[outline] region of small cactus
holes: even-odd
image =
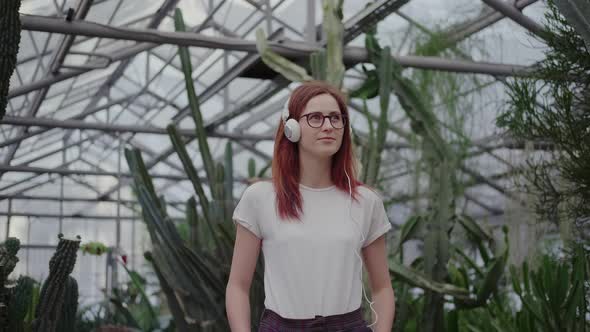
[[[25,276],[20,276],[17,282],[17,285],[13,288],[10,303],[8,310],[8,330],[12,332],[19,332],[24,331],[24,320],[32,300],[33,290],[35,282],[32,278]]]
[[[72,288],[74,286],[70,276],[75,264],[80,243],[79,235],[75,240],[65,239],[62,234],[59,234],[59,242],[56,251],[49,262],[49,275],[43,285],[40,296],[39,302],[36,308],[36,316],[33,322],[33,331],[38,332],[53,332],[57,331],[57,327],[64,314],[63,311],[68,309],[64,307],[64,304],[73,301],[65,298],[77,293],[77,283],[75,293]]]
[[[13,237],[9,237],[5,242],[4,245],[7,251],[10,255],[16,255],[17,253],[20,249],[20,240],[17,238]]]
[[[18,238],[10,237],[6,241],[0,248],[0,266],[3,266],[3,270],[2,272],[3,276],[3,280],[6,280],[8,276],[14,269],[19,260],[16,255],[20,248],[20,242]]]

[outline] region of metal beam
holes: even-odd
[[[267,4],[262,5],[257,2],[253,0],[246,0],[247,3],[254,7],[258,11],[269,16],[269,19],[275,20],[276,21],[287,29],[299,36],[303,35],[300,31],[296,29],[283,20],[271,14],[273,13],[266,12],[270,9],[271,9],[269,5]],[[266,7],[268,8],[262,8],[264,7],[262,6]]]
[[[511,19],[516,23],[540,37],[544,39],[545,38],[543,25],[542,26],[523,14],[513,5],[503,1],[497,0],[481,0],[486,4]]]
[[[209,122],[210,128],[215,128],[215,126],[222,124],[228,121],[233,117],[248,111],[247,106],[254,107],[265,102],[269,98],[286,86],[290,82],[280,76],[280,75],[274,80],[275,88],[266,90],[261,94],[250,100],[248,103],[240,105],[237,109],[231,110],[230,112],[223,114],[210,123]],[[157,165],[160,161],[164,160],[174,152],[173,146],[171,146],[158,156],[146,162],[146,167],[148,170]],[[122,183],[120,183],[107,190],[103,195],[107,196],[118,189],[119,187],[128,183],[126,178]],[[357,22],[361,20],[358,14],[345,23],[344,39],[346,39],[349,32],[347,29],[347,22]],[[366,12],[362,11],[362,16],[370,15],[374,14],[371,12]],[[192,140],[190,137],[182,140],[186,144]],[[395,8],[390,6],[390,11]],[[406,2],[400,1],[401,4]],[[181,117],[176,120],[180,121]]]
[[[34,175],[25,179],[20,180],[12,183],[1,188],[0,187],[0,191],[3,191],[29,181],[36,177],[43,174],[44,173],[38,173]],[[49,179],[43,182],[39,183],[35,183],[26,188],[22,188],[16,193],[20,193],[19,194],[36,187],[53,181],[57,179],[51,179],[51,174],[52,173],[48,174]],[[53,169],[65,168],[74,163],[77,160],[71,160],[57,167]],[[9,166],[12,167],[21,167],[19,166]]]
[[[34,162],[48,157],[54,154],[70,148],[78,146],[83,143],[89,140],[96,138],[100,134],[95,134],[97,135],[89,136],[79,141],[71,142],[64,146],[63,145],[58,148],[57,148],[33,158],[25,161],[20,164],[22,165],[27,165]],[[18,156],[18,158],[22,157],[23,156]],[[57,140],[56,142],[53,143],[57,143]],[[29,152],[30,153],[33,151]]]
[[[266,106],[265,108],[251,115],[246,119],[237,125],[233,130],[237,132],[241,132],[255,124],[260,122],[266,119],[270,116],[274,114],[282,108],[288,98],[286,97],[278,101]]]
[[[91,100],[89,104],[84,110],[95,107],[99,100],[104,96],[105,96],[112,86],[122,77],[124,72],[133,59],[133,56],[126,59],[120,63],[108,79],[104,82],[95,96]],[[167,0],[160,8],[154,16],[148,25],[148,29],[152,30],[156,29],[169,11],[175,7],[179,0]],[[200,31],[207,23],[211,16],[210,14],[207,19],[195,30]],[[215,11],[221,7],[222,6],[218,6]],[[225,0],[220,3],[222,4]]]
[[[58,196],[38,195],[6,195],[0,194],[0,201],[5,199],[18,200],[46,201],[56,201],[79,202],[93,202],[97,203],[99,202],[118,203],[119,201],[115,199],[94,197],[95,198],[87,198],[71,196],[64,196],[63,198]],[[166,200],[166,204],[173,205],[185,205],[187,202],[179,201],[170,201]],[[131,200],[121,199],[120,202],[127,204],[140,204],[140,202],[135,200]]]
[[[129,173],[121,173],[120,176],[118,172],[96,171],[67,169],[62,167],[54,168],[49,168],[25,166],[14,166],[0,165],[0,171],[5,172],[34,173],[43,173],[65,175],[76,175],[99,176],[104,176],[133,178],[133,174]],[[184,175],[158,174],[154,174],[150,173],[150,177],[179,181],[189,181],[188,177]],[[203,177],[200,181],[207,183],[207,179]],[[238,182],[240,182],[244,179],[234,179]]]
[[[88,130],[98,130],[106,132],[114,132],[121,133],[125,132],[151,134],[168,135],[167,129],[161,128],[144,126],[124,125],[118,125],[102,123],[91,123],[83,121],[73,120],[61,120],[41,118],[32,118],[5,116],[0,122],[0,124],[6,124],[18,126],[36,126],[43,127]],[[215,131],[208,130],[207,135],[211,137],[228,138],[246,140],[270,140],[274,138],[270,135],[240,134],[236,134],[219,130]],[[195,138],[197,133],[194,130],[186,129],[177,129],[180,135]]]
[[[38,60],[41,57],[47,56],[47,55],[51,54],[52,50],[45,50],[38,54],[32,55],[18,59],[17,66],[21,65],[34,60]],[[149,14],[126,22],[122,22],[120,26],[128,26],[133,25],[148,18],[154,14]],[[93,38],[94,37],[84,37],[82,38],[77,38],[73,45],[75,46],[83,43]],[[116,42],[116,40],[112,40],[104,43],[102,46],[105,47],[112,44]]]
[[[46,77],[53,77],[60,69],[68,52],[69,52],[75,38],[75,35],[65,35],[61,43],[57,48],[51,60]],[[40,89],[35,96],[28,111],[25,115],[34,117],[37,113],[41,105],[47,94],[49,87],[47,87]],[[78,4],[73,19],[76,20],[83,20],[86,16],[92,4],[93,0],[81,0]],[[10,147],[3,161],[4,164],[10,164],[20,144],[20,141]],[[18,128],[16,132],[16,137],[22,137],[28,130],[27,126],[23,128]],[[0,177],[1,179],[4,173],[0,173]]]
[[[103,105],[94,108],[82,113],[66,119],[67,121],[81,119],[87,116],[120,104],[133,97],[134,96],[128,96],[113,100]],[[21,137],[17,137],[0,142],[0,148],[10,145],[23,140],[43,133],[48,131],[53,128],[42,128],[29,132]]]
[[[65,215],[45,213],[35,213],[13,212],[0,212],[0,216],[15,217],[31,217],[42,218],[61,219],[59,218],[68,219],[88,219],[105,220],[109,220],[116,221],[117,218],[121,220],[140,220],[143,218],[140,216],[119,216],[97,215],[77,214]],[[185,220],[185,218],[180,218],[170,217],[170,219],[180,221]]]
[[[186,32],[170,32],[123,28],[112,29],[108,26],[82,21],[65,24],[61,21],[45,17],[35,17],[34,24],[30,22],[33,18],[29,17],[27,21],[32,25],[24,25],[31,28],[54,32],[92,35],[96,37],[125,39],[129,40],[154,42],[158,43],[221,49],[257,53],[256,42],[242,39],[222,37],[214,37]],[[468,61],[419,56],[404,56],[392,55],[403,67],[408,67],[466,73],[474,73],[505,76],[529,75],[532,69],[526,66]],[[306,57],[313,52],[320,50],[321,46],[295,41],[285,41],[279,42],[269,41],[269,48],[281,55],[289,57]],[[367,49],[361,47],[346,47],[343,52],[344,62],[355,63],[365,62],[369,61]]]
[[[485,12],[473,19],[456,25],[447,31],[445,40],[451,44],[457,43],[482,30],[505,18],[503,14],[490,8],[490,10]],[[532,4],[537,2],[539,0],[519,0],[514,3],[515,8],[520,11]]]

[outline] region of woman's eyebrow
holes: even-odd
[[[338,110],[316,110],[308,113],[311,113],[309,114],[314,113],[322,113],[322,114],[326,112],[329,112],[326,114],[340,114],[342,113]]]

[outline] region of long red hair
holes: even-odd
[[[362,184],[357,178],[356,160],[352,146],[352,141],[350,133],[350,123],[348,109],[343,95],[338,89],[324,82],[318,81],[308,81],[297,87],[291,94],[288,105],[290,118],[299,119],[309,101],[318,95],[329,94],[336,100],[341,111],[347,119],[344,129],[342,144],[340,148],[332,157],[331,179],[336,187],[348,193],[349,187],[346,172],[349,176],[353,199],[358,200],[358,192],[357,187]],[[299,189],[300,174],[298,144],[289,141],[284,135],[284,124],[281,118],[275,138],[274,150],[272,162],[272,180],[276,193],[276,198],[278,213],[281,218],[290,218],[299,219],[302,209],[302,198]]]

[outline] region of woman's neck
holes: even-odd
[[[331,168],[332,158],[315,158],[301,154],[299,159],[300,175],[300,183],[306,186],[314,188],[322,188],[331,186],[333,183],[331,177]]]

